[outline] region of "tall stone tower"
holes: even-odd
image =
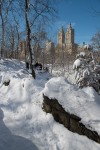
[[[71,25],[71,22],[68,28],[67,27],[66,38],[66,44],[71,45],[69,44],[74,44],[74,30]]]
[[[67,29],[66,34],[66,39],[65,44],[66,42],[66,49],[69,54],[73,54],[76,53],[77,49],[77,45],[78,44],[74,43],[74,30],[71,25],[71,23]]]
[[[74,35],[75,37],[74,32],[74,30],[71,25],[71,23],[67,29],[66,33],[65,34],[64,30],[62,26],[58,34],[58,42],[57,46],[59,49],[57,50],[62,50],[62,47],[64,51],[69,54],[75,54],[77,52],[78,44],[77,45],[74,41]]]
[[[58,45],[59,47],[63,47],[65,42],[65,35],[63,27],[62,26],[58,34]]]

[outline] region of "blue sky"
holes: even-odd
[[[75,42],[79,44],[82,44],[83,42],[90,43],[90,40],[93,35],[98,31],[100,31],[100,0],[61,0],[57,0],[60,2],[57,4],[58,14],[59,17],[58,17],[55,22],[52,26],[52,30],[53,40],[56,41],[57,41],[56,35],[57,37],[57,32],[61,26],[64,26],[66,32],[67,25],[68,26],[70,22],[75,30]],[[96,14],[93,9],[96,9],[94,10],[99,11],[99,14]]]

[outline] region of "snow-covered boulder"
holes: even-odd
[[[97,131],[100,136],[100,120],[99,122],[100,114],[100,97],[94,90],[95,89],[89,90],[92,88],[90,87],[84,88],[87,90],[79,89],[75,86],[70,84],[66,79],[62,77],[57,77],[59,78],[53,78],[48,81],[45,85],[45,89],[43,91],[44,95],[48,97],[50,99],[54,99],[58,100],[59,104],[62,106],[65,111],[71,114],[73,114],[81,118],[81,122],[87,126],[85,127],[92,128],[92,130]],[[98,121],[98,124],[95,124],[96,121]],[[93,92],[93,90],[94,91],[94,95]]]

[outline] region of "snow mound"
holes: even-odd
[[[61,77],[57,77],[59,78],[53,78],[51,79],[46,83],[44,91],[43,91],[45,96],[48,96],[50,98],[57,99],[61,105],[62,105],[65,110],[66,111],[72,114],[74,114],[78,116],[83,119],[81,120],[87,127],[91,126],[93,130],[97,131],[100,135],[100,96],[90,87],[85,88],[83,89],[79,89],[76,87],[68,83],[65,78]]]

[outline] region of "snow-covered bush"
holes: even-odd
[[[73,69],[75,70],[75,74],[76,84],[80,87],[88,86],[92,86],[99,94],[100,92],[100,65],[96,65],[96,62],[95,64],[94,59],[92,53],[88,54],[86,54],[83,52],[82,52],[76,56],[76,59],[73,65]]]

